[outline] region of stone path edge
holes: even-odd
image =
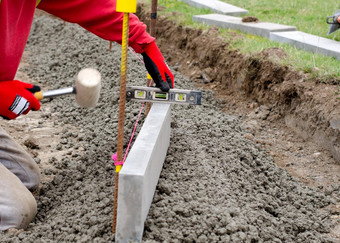
[[[194,22],[202,22],[209,25],[220,26],[218,27],[233,29],[237,29],[244,32],[264,37],[269,38],[271,32],[290,31],[296,31],[296,26],[291,26],[269,23],[264,22],[252,23],[246,23],[242,22],[242,18],[218,14],[209,14],[207,15],[194,15],[192,18]]]
[[[180,0],[178,1],[184,2],[194,7],[200,8],[204,8],[209,9],[217,13],[226,14],[224,15],[238,16],[245,15],[249,13],[249,11],[245,9],[223,2],[216,0],[211,0],[207,1],[201,0]]]
[[[321,54],[334,57],[340,61],[340,43],[336,41],[321,37],[313,35],[299,31],[290,31],[288,32],[274,33],[270,33],[270,40],[278,42],[290,44],[295,46],[300,49],[313,52],[314,53]]]

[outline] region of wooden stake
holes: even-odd
[[[150,35],[154,37],[156,37],[156,28],[157,16],[157,12],[158,0],[152,0],[151,8],[150,23]],[[152,104],[153,103],[147,102],[146,105],[146,116],[147,116],[151,108]],[[151,78],[149,74],[148,76],[147,83],[148,88],[150,85],[151,87],[153,83]]]
[[[150,15],[151,20],[150,31],[151,36],[156,37],[156,30],[157,14],[157,9],[158,1],[156,0],[152,0],[151,11],[151,17]]]
[[[126,88],[127,66],[127,52],[128,48],[129,30],[129,13],[124,13],[123,18],[123,29],[122,42],[121,71],[120,94],[119,107],[118,130],[117,153],[117,161],[122,163],[123,159],[123,155],[124,133],[125,109],[126,97]],[[117,165],[116,168],[115,183],[115,187],[114,208],[113,219],[112,232],[115,233],[117,221],[118,194],[119,173],[123,165]]]

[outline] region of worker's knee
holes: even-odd
[[[26,187],[30,190],[35,190],[39,186],[40,180],[40,173],[38,165],[36,163],[26,151],[17,143],[0,127],[0,163],[5,167],[12,173],[17,176]]]
[[[2,162],[12,173],[16,175],[25,186],[31,191],[33,191],[38,188],[41,179],[40,170],[38,166],[35,162],[31,157],[27,155],[28,156],[23,156],[16,160],[11,161],[7,160],[8,161],[2,161]]]
[[[34,218],[37,212],[37,204],[33,196],[27,189],[22,187],[27,190],[21,190],[20,193],[14,193],[12,198],[5,199],[5,203],[0,205],[0,230],[6,230],[12,228],[21,229],[25,229],[28,225]]]
[[[19,179],[19,178],[9,171],[5,166],[0,163],[0,230],[6,230],[10,228],[26,228],[28,224],[32,221],[37,211],[37,205],[35,199],[32,194],[27,188]]]
[[[28,177],[27,181],[25,181],[23,182],[26,187],[30,190],[33,191],[38,188],[41,179],[40,170],[38,166],[35,162],[31,163],[30,162],[29,169],[31,170],[27,171],[27,177]]]

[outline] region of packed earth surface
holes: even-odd
[[[321,83],[280,64],[280,57],[286,54],[280,49],[265,50],[256,57],[244,57],[236,51],[227,50],[229,45],[216,36],[217,30],[202,31],[176,26],[165,18],[160,18],[157,41],[175,76],[176,88],[203,90],[202,106],[172,106],[171,142],[145,226],[143,242],[340,242],[340,164],[337,158],[335,125],[323,124],[319,110],[323,111],[324,120],[333,118],[339,105],[334,93],[337,80]],[[39,13],[35,18],[17,78],[40,86],[45,90],[72,86],[79,71],[86,66],[98,69],[102,76],[102,91],[97,107],[88,109],[80,108],[72,95],[42,101],[41,110],[32,112],[13,121],[1,121],[1,126],[30,153],[41,169],[42,177],[41,186],[34,194],[38,204],[38,212],[34,221],[23,231],[0,233],[0,242],[114,242],[114,236],[111,232],[114,191],[114,166],[110,156],[116,152],[116,139],[117,135],[121,47],[115,43],[110,51],[109,44],[76,25]],[[145,67],[137,57],[130,51],[128,67],[128,85],[145,85]],[[125,147],[141,106],[140,103],[128,102],[126,106],[125,137]],[[331,138],[328,148],[317,141],[326,134]],[[139,8],[139,16],[143,21],[148,14]]]

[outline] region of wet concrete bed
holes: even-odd
[[[307,187],[274,164],[273,159],[257,145],[246,139],[240,126],[241,118],[221,112],[218,101],[214,99],[212,91],[203,91],[203,105],[199,107],[185,107],[174,105],[172,109],[172,130],[169,150],[145,226],[144,242],[229,242],[333,242],[327,236],[331,226],[329,211],[323,209],[333,201],[321,191]],[[114,184],[114,167],[110,157],[115,151],[117,130],[120,64],[120,45],[114,45],[113,50],[108,52],[108,42],[103,41],[75,25],[68,24],[64,27],[62,21],[44,16],[35,19],[27,49],[30,54],[29,60],[30,66],[23,69],[34,80],[39,79],[41,83],[51,88],[58,88],[72,85],[75,75],[81,68],[89,66],[99,69],[103,77],[103,87],[98,107],[87,110],[76,106],[73,97],[55,99],[48,104],[52,106],[51,114],[56,117],[55,126],[64,126],[71,125],[80,129],[73,131],[65,130],[59,149],[75,148],[71,155],[58,161],[51,159],[52,169],[42,171],[43,175],[53,175],[55,179],[43,183],[40,193],[36,198],[38,202],[38,216],[25,232],[18,234],[0,234],[1,242],[106,242],[115,240],[111,232]],[[133,85],[145,85],[145,71],[143,65],[134,56],[130,54],[128,82]],[[139,103],[128,103],[126,107],[126,134],[130,133],[140,107]],[[177,88],[194,89],[194,84],[175,71]]]

